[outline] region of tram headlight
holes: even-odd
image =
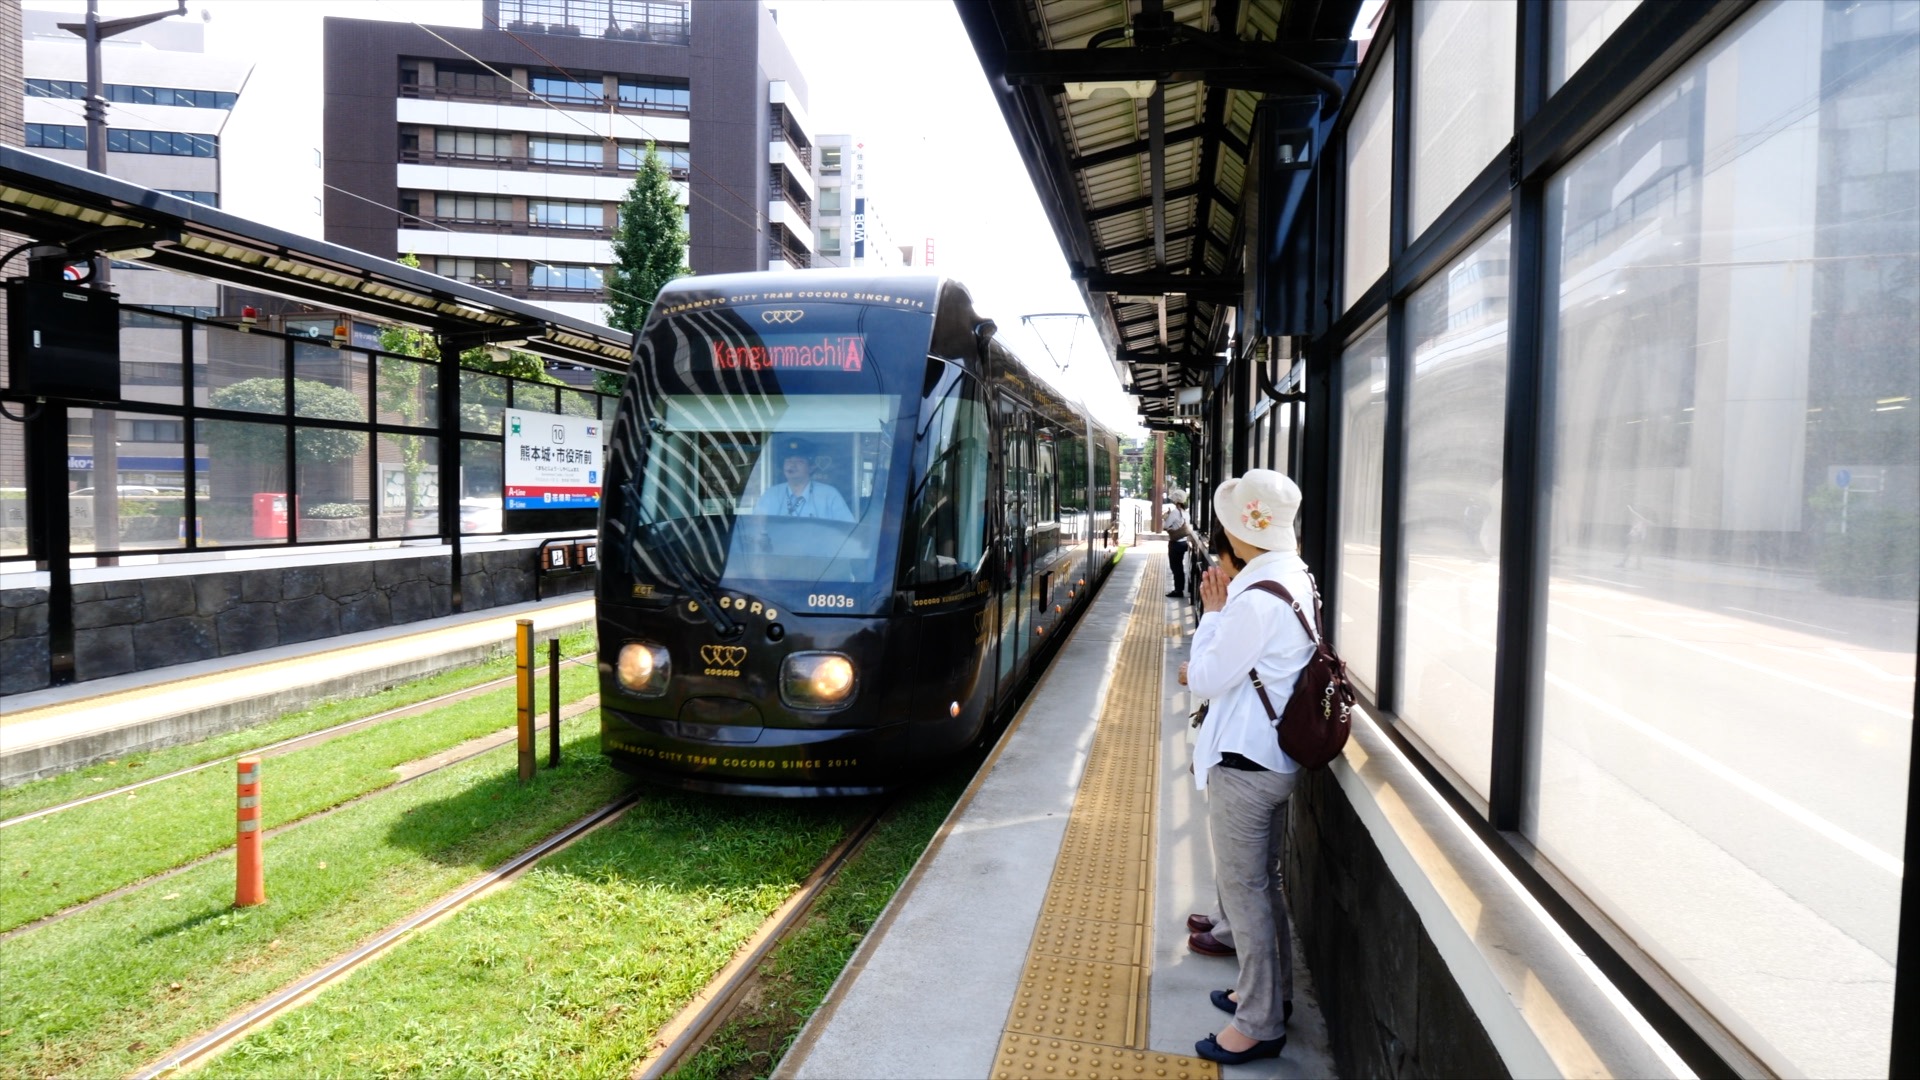
[[[854,666],[849,658],[841,654],[826,652],[803,652],[790,655],[783,662],[781,674],[781,692],[783,701],[791,707],[806,709],[831,709],[843,706],[851,699],[856,683]]]
[[[665,692],[671,673],[671,661],[668,651],[662,646],[649,642],[629,642],[622,646],[616,663],[616,675],[622,688],[641,696],[657,696]]]

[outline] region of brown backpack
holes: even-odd
[[[1256,671],[1248,672],[1270,720],[1276,722],[1281,750],[1302,766],[1311,769],[1323,767],[1340,754],[1349,736],[1355,695],[1346,673],[1346,666],[1327,643],[1319,630],[1321,614],[1318,592],[1314,589],[1315,615],[1311,626],[1301,606],[1282,585],[1262,579],[1248,586],[1279,597],[1291,606],[1316,647],[1300,674],[1283,711],[1277,714]]]

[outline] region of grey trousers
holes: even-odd
[[[1220,916],[1211,932],[1218,941],[1236,948],[1239,963],[1234,1024],[1244,1035],[1261,1040],[1278,1039],[1285,1031],[1283,1004],[1293,996],[1291,925],[1281,882],[1285,851],[1285,810],[1300,774],[1238,770],[1216,765],[1208,776],[1208,816]]]

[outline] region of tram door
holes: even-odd
[[[1031,557],[1033,450],[1029,411],[1017,400],[1004,393],[997,395],[995,408],[999,459],[1001,544],[998,582],[1000,626],[998,672],[1002,691],[1023,674],[1028,653]]]

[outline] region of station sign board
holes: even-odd
[[[597,509],[603,473],[601,419],[508,409],[504,418],[503,510]]]

